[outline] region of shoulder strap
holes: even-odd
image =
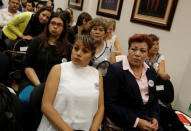
[[[108,47],[107,46],[107,42],[104,50],[98,57],[95,57],[95,59],[97,59],[101,57],[105,52]]]

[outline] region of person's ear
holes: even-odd
[[[83,21],[83,25],[87,23],[85,19],[83,19],[82,23]]]

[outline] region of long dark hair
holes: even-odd
[[[92,20],[92,18],[90,14],[86,12],[83,12],[78,16],[76,25],[79,26],[81,26],[83,24],[83,20],[85,20],[87,22],[91,20]]]
[[[41,12],[46,11],[52,12],[51,13],[52,15],[53,12],[51,7],[43,6],[45,7],[39,8],[41,9],[34,14],[35,19],[39,21],[39,16]],[[39,23],[40,23],[41,22],[39,22]]]
[[[49,44],[48,43],[50,35],[49,29],[49,25],[51,20],[56,17],[58,18],[62,18],[60,19],[62,20],[64,24],[63,25],[63,30],[59,38],[56,42],[56,49],[59,55],[61,52],[64,55],[66,52],[66,46],[68,46],[66,36],[67,27],[66,20],[64,19],[62,14],[57,13],[53,13],[48,22],[44,31],[39,37],[43,39],[43,43],[42,41],[41,46],[42,51],[45,51]]]
[[[42,7],[39,11],[32,15],[30,20],[23,34],[26,35],[37,36],[44,31],[44,28],[46,24],[44,24],[40,23],[39,18],[39,14],[40,16],[41,12],[46,11],[50,12],[52,15],[52,9],[49,7]]]

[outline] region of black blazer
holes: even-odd
[[[155,86],[156,80],[156,74],[155,70],[151,67],[147,70],[146,74],[148,81],[151,80],[154,82],[154,86],[152,87],[149,86],[149,99],[148,103],[144,106],[142,99],[138,84],[134,76],[127,70],[123,70],[122,63],[121,61],[110,66],[107,73],[106,77],[104,79],[104,89],[105,109],[105,113],[111,120],[113,122],[118,126],[124,129],[132,129],[137,117],[144,119],[146,117],[148,117],[155,118],[159,120],[159,110],[158,101],[156,95],[156,90]]]

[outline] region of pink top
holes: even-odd
[[[137,78],[134,73],[129,64],[129,62],[127,58],[127,57],[123,59],[123,70],[129,70],[130,73],[135,77],[137,82],[139,86],[140,91],[143,102],[145,104],[148,102],[149,98],[148,86],[148,82],[146,74],[146,72],[149,67],[144,61],[143,68],[141,78]],[[139,118],[137,118],[135,122],[134,127],[136,127],[139,121]]]

